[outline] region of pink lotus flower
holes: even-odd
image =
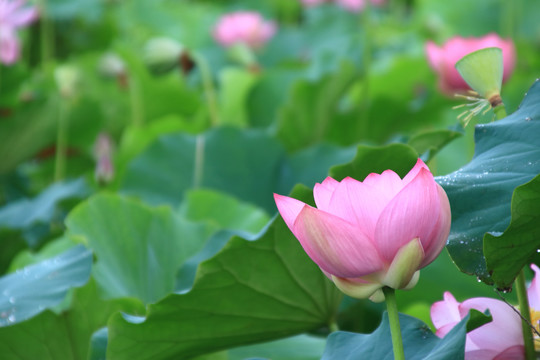
[[[445,292],[443,301],[435,302],[431,308],[431,318],[436,330],[436,335],[442,338],[460,321],[468,314],[469,310],[474,309],[483,312],[488,308],[494,320],[468,333],[466,338],[465,353],[465,360],[524,360],[524,349],[520,316],[508,305],[500,300],[488,298],[471,298],[461,303],[457,302],[450,292]]]
[[[452,95],[457,92],[463,92],[470,89],[466,82],[461,77],[455,67],[456,62],[469,53],[485,48],[492,47],[502,48],[504,69],[503,78],[503,82],[507,80],[513,71],[515,64],[516,55],[514,45],[511,39],[506,40],[502,39],[497,35],[492,33],[480,38],[463,38],[457,36],[449,40],[441,47],[430,41],[426,44],[425,48],[429,64],[439,76],[438,84],[441,91],[448,95]]]
[[[462,319],[466,316],[470,309],[475,309],[483,312],[488,308],[493,317],[493,321],[478,328],[467,334],[465,353],[465,360],[521,360],[525,358],[524,352],[521,321],[519,315],[505,303],[499,300],[487,298],[471,298],[460,304],[449,292],[445,292],[443,301],[434,303],[431,308],[431,316],[433,324],[437,330],[436,335],[442,338]],[[538,277],[540,269],[532,263],[531,267],[534,271],[535,275],[527,291],[530,308],[531,324],[540,331],[540,286]],[[540,351],[540,337],[533,332],[536,351]]]
[[[213,35],[216,41],[223,46],[228,47],[240,43],[242,43],[254,49],[261,47],[276,33],[276,27],[275,23],[265,21],[258,12],[242,11],[228,14],[221,17],[214,29]]]
[[[539,267],[532,263],[531,267],[535,273],[535,275],[529,287],[527,292],[529,301],[531,322],[534,327],[535,327],[536,331],[540,332],[540,286],[538,276],[539,278],[540,271]],[[533,332],[534,338],[535,350],[540,352],[540,337],[537,333]]]
[[[317,209],[292,198],[274,194],[278,209],[286,224],[300,242],[307,254],[336,285],[344,293],[357,298],[370,298],[374,301],[383,301],[382,287],[387,286],[395,289],[410,288],[416,284],[419,274],[418,270],[432,262],[444,247],[449,233],[451,218],[449,202],[444,190],[437,184],[426,165],[419,159],[413,169],[402,179],[393,171],[387,170],[380,174],[370,174],[361,182],[348,177],[339,182],[329,177],[320,184],[315,185],[313,193]]]
[[[26,26],[36,19],[38,16],[37,8],[33,7],[23,7],[25,0],[0,0],[0,62],[9,65],[15,63],[18,59],[20,55],[20,44],[16,32],[17,28]]]
[[[344,8],[349,11],[354,12],[358,12],[362,11],[365,7],[366,3],[367,0],[336,0],[337,3]],[[369,2],[373,5],[377,6],[381,6],[385,4],[386,0],[369,0]]]

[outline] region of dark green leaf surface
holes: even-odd
[[[412,168],[418,159],[418,156],[414,149],[407,145],[403,144],[391,144],[383,147],[374,147],[362,145],[358,146],[355,158],[349,163],[342,165],[336,165],[330,169],[330,176],[339,181],[348,176],[361,181],[371,173],[381,173],[390,168],[403,178]]]
[[[281,218],[277,218],[264,234],[258,240],[250,241],[235,236],[220,253],[200,266],[194,287],[188,294],[171,295],[158,303],[150,306],[147,318],[143,321],[117,314],[109,321],[109,345],[107,354],[109,359],[154,359],[187,358],[236,346],[275,339],[301,333],[327,325],[335,315],[341,294],[308,257]],[[312,192],[304,188],[297,188],[291,196],[312,203]]]
[[[172,203],[176,205],[182,200],[185,190],[195,187],[205,187],[227,192],[243,200],[257,204],[270,212],[274,211],[272,192],[275,188],[276,177],[284,152],[279,143],[262,132],[252,131],[242,131],[231,128],[217,128],[198,136],[175,134],[162,136],[128,166],[123,187],[125,193],[138,195],[153,203]]]
[[[461,132],[449,130],[433,130],[420,133],[410,138],[408,142],[408,145],[415,149],[417,153],[423,155],[426,162],[433,158],[437,153],[441,149],[446,145],[458,137],[462,136]]]
[[[139,313],[144,310],[139,301],[131,299],[122,299],[106,302],[100,299],[95,283],[92,279],[87,285],[75,291],[72,301],[73,307],[69,310],[59,315],[47,311],[27,321],[11,326],[0,328],[0,350],[1,358],[7,360],[76,360],[87,359],[91,337],[94,332],[105,325],[107,320],[112,313],[120,310],[132,313]]]
[[[128,166],[123,186],[123,192],[141,197],[146,201],[156,204],[168,203],[176,206],[183,200],[186,190],[199,187],[210,188],[230,194],[243,201],[252,203],[272,214],[276,211],[272,196],[273,192],[288,193],[296,183],[301,183],[310,187],[326,178],[330,166],[349,161],[354,154],[354,148],[343,148],[333,145],[321,144],[298,152],[287,157],[281,144],[264,131],[217,128],[198,136],[182,134],[163,135]]]
[[[309,81],[305,80],[299,81],[294,84],[289,102],[281,109],[278,122],[278,136],[288,150],[293,151],[301,149],[325,140],[328,132],[331,127],[339,126],[334,119],[339,109],[339,103],[345,92],[355,79],[357,74],[353,65],[343,63],[341,69],[334,74],[325,76],[320,81]]]
[[[186,197],[180,208],[180,213],[186,218],[194,222],[207,221],[222,229],[236,230],[251,233],[257,233],[267,224],[270,218],[265,212],[249,203],[244,203],[229,195],[212,190],[202,189],[195,189],[187,192]]]
[[[105,327],[98,330],[93,334],[90,342],[90,346],[88,358],[90,360],[106,360],[106,351],[108,340],[108,329]]]
[[[60,303],[65,297],[70,288],[82,286],[88,281],[92,265],[92,253],[82,245],[78,245],[55,257],[21,269],[16,272],[0,278],[0,326],[12,325],[30,318]]]
[[[193,223],[182,218],[167,207],[152,208],[140,202],[116,195],[104,194],[94,196],[74,209],[65,221],[70,234],[78,238],[93,250],[98,260],[94,267],[93,276],[107,298],[136,297],[146,303],[153,302],[173,291],[176,273],[185,260],[203,248],[213,229],[207,225]]]
[[[88,187],[83,178],[78,180],[62,182],[53,184],[33,199],[24,199],[13,202],[6,206],[0,209],[0,228],[23,229],[37,223],[48,223],[53,219],[56,213],[59,203],[64,200],[75,197],[82,198],[88,195],[89,191]]]
[[[436,179],[448,193],[452,211],[452,227],[447,247],[453,259],[462,271],[477,276],[488,283],[492,283],[486,265],[483,252],[483,239],[486,232],[503,232],[510,223],[510,202],[515,187],[529,181],[540,172],[540,111],[540,82],[536,82],[531,88],[517,111],[502,120],[476,126],[475,137],[476,146],[475,155],[471,162],[454,173]]]
[[[426,324],[410,316],[400,314],[399,319],[402,333],[405,358],[409,360],[455,360],[464,359],[466,333],[469,322],[473,321],[475,326],[485,321],[486,315],[474,310],[459,323],[442,339],[433,334]],[[330,335],[327,344],[322,360],[346,360],[367,359],[390,360],[394,359],[390,329],[387,313],[385,311],[381,324],[373,333],[368,335],[342,332],[335,332]]]
[[[267,343],[252,345],[234,349],[228,351],[228,360],[262,359],[281,360],[320,360],[323,353],[326,342],[326,338],[304,335],[301,335]]]
[[[536,176],[533,180],[516,188],[513,194],[512,201],[512,219],[509,226],[502,235],[495,235],[487,233],[484,237],[484,252],[488,270],[495,284],[498,288],[505,289],[509,288],[523,267],[528,265],[532,256],[536,254],[540,244],[540,176]]]

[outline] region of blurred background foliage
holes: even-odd
[[[58,301],[43,302],[39,294],[29,295],[30,281],[22,293],[1,293],[0,310],[0,327],[0,352],[9,358],[30,359],[44,346],[51,347],[50,359],[100,358],[106,351],[109,358],[183,358],[221,350],[207,359],[242,359],[254,356],[276,359],[320,359],[330,324],[336,321],[343,330],[371,333],[381,320],[382,306],[341,297],[305,255],[276,214],[272,193],[294,193],[310,200],[309,188],[329,174],[337,177],[362,169],[357,177],[390,168],[403,175],[421,155],[436,175],[445,175],[468,163],[474,154],[473,125],[464,129],[456,118],[460,111],[451,108],[461,102],[438,92],[436,76],[426,61],[424,46],[428,39],[440,44],[452,36],[481,36],[494,32],[515,41],[518,63],[502,94],[509,114],[515,111],[540,70],[540,2],[533,0],[452,0],[392,0],[385,6],[356,15],[330,4],[305,9],[295,0],[48,0],[37,3],[42,7],[42,18],[20,34],[24,44],[22,60],[12,66],[0,66],[0,273],[26,285],[24,267],[67,252],[81,243],[93,251],[94,263],[68,268],[70,282],[55,293],[86,283]],[[419,284],[412,290],[399,292],[400,309],[429,323],[429,306],[448,289],[459,299],[475,296],[498,296],[489,286],[479,285],[476,278],[460,273],[445,252],[423,272]],[[278,32],[256,55],[258,70],[241,65],[212,39],[212,28],[222,14],[238,10],[255,10],[278,23]],[[179,66],[157,73],[146,65],[145,44],[157,36],[173,39],[204,61],[185,74]],[[104,131],[114,142],[114,179],[106,184],[95,179],[95,140]],[[54,179],[58,119],[68,124],[64,179]],[[74,94],[68,98],[60,94],[54,76],[56,68],[69,64],[78,73]],[[123,64],[123,74],[112,76],[103,67],[103,55],[114,53]],[[214,85],[217,122],[209,105],[208,80]],[[163,348],[151,350],[152,334],[163,340]],[[23,322],[17,315],[24,311],[41,314]],[[472,121],[485,124],[494,118],[491,112]],[[65,328],[73,338],[68,344],[56,329]],[[223,287],[223,293],[212,292],[212,287]],[[137,325],[146,315],[145,329]],[[193,333],[193,342],[181,340]],[[200,316],[201,324],[188,318]],[[55,332],[49,339],[45,328]],[[26,295],[32,301],[17,301]]]

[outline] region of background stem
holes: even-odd
[[[220,122],[219,118],[219,114],[215,91],[212,78],[208,64],[205,58],[202,55],[198,54],[194,56],[197,66],[201,74],[204,90],[206,97],[209,110],[210,118],[212,126],[217,126]]]
[[[517,293],[519,308],[520,312],[522,316],[525,320],[521,320],[526,357],[527,360],[535,360],[535,350],[532,331],[529,325],[530,323],[530,311],[527,294],[525,282],[525,277],[523,269],[522,269],[519,274],[515,281],[515,286]]]
[[[65,176],[66,160],[67,153],[68,131],[68,107],[67,100],[62,98],[60,102],[58,119],[57,134],[56,146],[55,163],[55,169],[54,178],[55,182],[63,180]]]
[[[497,119],[498,120],[499,120],[507,116],[507,115],[504,104],[502,104],[494,108],[493,109],[493,110]]]
[[[395,360],[405,360],[402,338],[399,320],[399,316],[394,289],[387,287],[383,287],[383,291],[385,298],[389,320],[391,332],[394,357]]]

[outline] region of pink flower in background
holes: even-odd
[[[381,6],[385,4],[386,0],[336,0],[337,3],[344,8],[349,11],[354,12],[358,12],[362,11],[365,7],[366,3],[366,1],[368,1],[373,5],[377,6]]]
[[[38,17],[38,13],[36,7],[23,7],[26,1],[22,0],[0,0],[0,62],[1,62],[7,65],[15,63],[18,59],[20,55],[20,44],[16,33],[17,28],[26,26],[32,22]]]
[[[472,298],[460,303],[447,291],[443,300],[433,304],[431,310],[431,318],[434,325],[437,330],[436,335],[442,338],[462,319],[466,316],[470,309],[475,309],[483,312],[488,308],[493,317],[493,321],[478,328],[467,334],[465,353],[465,360],[520,360],[525,359],[520,316],[507,304],[500,300],[487,298]],[[527,291],[530,308],[531,324],[540,331],[540,286],[538,277],[540,269],[532,263],[531,267],[534,271],[535,275]],[[540,351],[540,337],[533,332],[536,351]]]
[[[540,273],[540,269],[535,264],[531,264],[531,268],[536,273],[527,291],[530,309],[531,322],[535,329],[540,332],[540,286],[538,277]],[[540,351],[540,338],[536,332],[533,332],[535,348],[536,351]]]
[[[480,38],[463,38],[457,36],[449,40],[441,47],[430,41],[426,44],[425,48],[429,64],[438,75],[439,78],[438,83],[439,87],[444,94],[452,95],[457,92],[463,92],[470,89],[466,82],[462,79],[455,67],[456,62],[469,53],[488,47],[497,47],[502,48],[504,69],[503,78],[503,82],[507,80],[513,71],[515,66],[516,56],[514,44],[511,39],[505,40],[494,34],[489,34]]]
[[[276,32],[276,27],[275,23],[269,21],[265,21],[259,13],[247,11],[241,11],[228,14],[220,18],[214,29],[213,34],[216,41],[223,46],[228,47],[240,43],[246,44],[248,46],[255,49],[260,47],[266,43]]]
[[[339,182],[329,177],[314,187],[313,193],[317,209],[292,198],[275,194],[274,196],[278,209],[286,224],[300,242],[307,254],[336,285],[341,290],[352,297],[361,298],[371,297],[375,301],[383,301],[382,287],[387,286],[397,289],[413,287],[418,280],[419,270],[433,261],[444,247],[449,233],[451,218],[449,202],[444,190],[437,184],[426,165],[419,159],[413,169],[402,179],[394,172],[388,169],[379,175],[374,173],[367,176],[363,182],[348,177]]]
[[[96,181],[100,184],[105,184],[109,183],[113,180],[114,174],[113,157],[113,153],[114,147],[112,138],[106,133],[100,133],[97,138],[94,145],[94,156],[96,160],[96,166],[94,174]]]
[[[468,333],[466,338],[465,353],[465,360],[524,360],[524,349],[520,316],[508,305],[500,300],[488,298],[471,298],[461,303],[457,302],[450,292],[445,292],[443,301],[435,302],[431,308],[431,318],[436,330],[436,335],[442,338],[473,309],[483,312],[488,308],[494,320]]]

